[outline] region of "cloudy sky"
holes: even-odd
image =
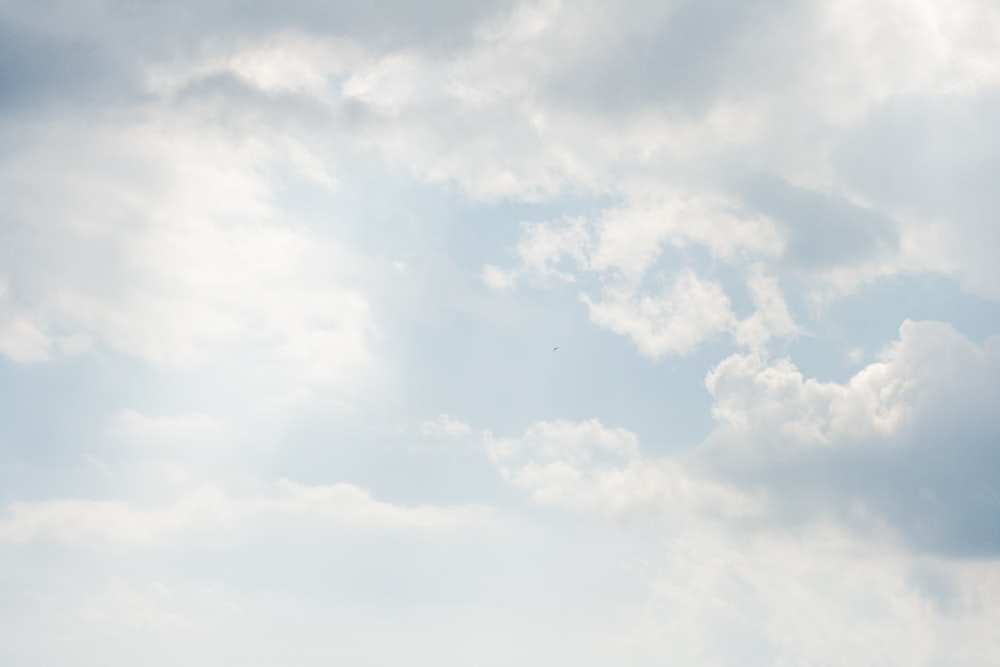
[[[992,0],[574,0],[283,0],[53,0],[0,1],[0,663],[25,667],[614,665],[988,665],[1000,653],[1000,179],[1000,7]]]

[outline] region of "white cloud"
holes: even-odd
[[[684,520],[693,515],[738,517],[759,512],[758,502],[750,496],[703,477],[670,458],[646,459],[641,456],[636,435],[624,429],[606,427],[596,419],[581,422],[556,421],[534,423],[518,438],[497,438],[487,432],[484,437],[484,445],[506,480],[529,494],[532,500],[540,505],[614,518],[637,516],[671,517]]]
[[[217,443],[233,434],[233,429],[222,421],[201,413],[194,413],[169,417],[149,417],[129,408],[121,411],[111,427],[111,434],[124,440],[141,444],[159,444],[186,447]]]
[[[526,225],[516,247],[517,265],[510,270],[488,265],[483,270],[484,281],[495,289],[511,290],[519,278],[543,287],[552,278],[568,283],[593,274],[601,278],[602,294],[596,298],[585,292],[579,293],[595,323],[632,339],[642,353],[655,359],[670,354],[687,354],[708,339],[721,333],[731,333],[740,345],[758,348],[773,339],[792,336],[799,331],[786,305],[777,278],[769,274],[765,260],[772,261],[783,251],[784,240],[776,225],[763,216],[749,217],[739,214],[736,204],[725,199],[682,194],[664,198],[662,193],[643,192],[622,206],[604,210],[593,222],[578,218]],[[672,276],[658,259],[668,245],[678,250],[699,245],[720,261],[735,265],[744,275],[756,310],[744,320],[737,320],[722,286],[688,269]],[[648,295],[641,286],[643,281],[668,282],[661,294]]]
[[[794,447],[855,443],[872,444],[871,438],[885,439],[887,445],[916,436],[920,424],[962,413],[979,412],[1000,387],[990,373],[1000,363],[993,338],[981,349],[945,323],[906,321],[900,328],[900,340],[885,351],[882,360],[868,365],[843,384],[805,378],[788,359],[769,362],[757,354],[736,354],[719,363],[706,377],[706,384],[714,399],[713,412],[725,432],[741,433],[750,437],[733,437],[734,441],[760,442],[760,436],[767,435],[764,441]]]
[[[286,31],[250,45],[238,42],[224,47],[218,43],[203,45],[197,58],[153,64],[145,73],[145,83],[149,91],[162,96],[172,96],[205,79],[224,74],[232,74],[249,85],[271,94],[297,93],[325,98],[337,92],[330,87],[331,78],[361,64],[361,49],[350,40],[322,39],[298,31]]]
[[[220,585],[165,582],[159,579],[140,584],[131,582],[118,576],[113,576],[88,589],[75,581],[70,591],[55,591],[46,586],[41,590],[32,590],[30,594],[33,612],[42,614],[47,620],[47,629],[60,643],[124,641],[138,634],[198,633],[238,619],[245,612]]]
[[[9,503],[5,518],[0,519],[0,540],[17,544],[48,541],[113,549],[142,549],[159,547],[185,537],[231,532],[258,521],[278,517],[370,529],[411,530],[444,530],[488,520],[492,510],[482,506],[397,505],[376,500],[365,490],[347,483],[311,486],[284,479],[276,484],[276,493],[257,496],[230,496],[214,486],[203,486],[171,502],[149,505],[117,500],[65,499]]]
[[[585,294],[581,295],[594,322],[615,332],[630,337],[642,353],[653,358],[659,358],[666,354],[687,354],[706,339],[729,330],[734,322],[729,300],[718,284],[702,280],[690,270],[679,275],[672,285],[665,286],[661,294],[650,296],[639,293],[606,295],[603,301],[595,301]]]
[[[574,282],[573,274],[558,268],[563,261],[567,259],[578,265],[586,263],[586,247],[589,241],[589,236],[584,219],[571,218],[554,223],[543,223],[523,226],[523,233],[517,244],[516,253],[523,267],[522,272],[535,281],[543,281],[552,278],[567,282]]]
[[[190,526],[216,522],[224,524],[231,514],[229,500],[216,488],[203,488],[175,505],[160,507],[145,507],[121,501],[68,499],[10,503],[7,507],[6,517],[0,521],[0,539],[17,544],[23,544],[38,541],[50,541],[120,549],[147,548],[168,543]]]
[[[808,3],[785,12],[718,12],[685,4],[656,9],[606,3],[572,7],[545,3],[524,5],[481,34],[462,56],[451,62],[407,59],[408,78],[430,83],[410,104],[392,104],[391,125],[368,144],[387,151],[392,161],[410,164],[416,173],[459,183],[475,196],[537,198],[575,187],[599,194],[625,195],[630,200],[602,232],[590,265],[641,273],[663,241],[705,244],[718,256],[731,259],[747,249],[758,259],[771,259],[784,242],[771,223],[751,211],[737,224],[721,224],[720,206],[676,205],[658,192],[684,187],[688,172],[707,182],[708,201],[730,198],[731,184],[715,174],[743,170],[775,174],[801,186],[872,204],[828,159],[842,129],[852,127],[894,98],[920,96],[930,99],[978,95],[998,79],[996,47],[983,37],[998,20],[995,8],[976,0],[947,6],[933,1],[912,4],[890,1],[874,3]],[[907,271],[915,262],[889,243],[867,262],[832,267],[825,277],[843,294],[875,276]],[[969,276],[968,284],[989,295],[988,280],[962,262],[974,248],[932,245],[947,258],[920,267]],[[661,54],[659,62],[686,62],[693,73],[685,78],[666,65],[652,73],[637,53]],[[704,32],[703,44],[683,42],[685,20]],[[925,227],[904,216],[904,239]],[[951,212],[946,228],[968,226]],[[816,250],[836,262],[836,245]],[[874,213],[897,213],[874,203]],[[489,138],[482,137],[481,127],[496,128]],[[561,270],[550,275],[567,279],[574,274]],[[754,40],[739,37],[752,29]],[[456,143],[455,133],[468,134]]]
[[[65,570],[17,570],[37,552],[87,545],[144,551],[129,568],[180,566],[201,582],[213,577],[210,553],[176,560],[181,542],[280,525],[287,535],[410,532],[412,550],[381,543],[359,556],[376,574],[322,562],[290,596],[291,622],[248,585],[241,608],[269,613],[245,624],[220,590],[152,578],[114,579],[76,606],[55,595],[31,627],[17,614],[17,595],[5,596],[0,660],[14,664],[79,662],[133,664],[144,655],[167,664],[175,654],[148,648],[205,646],[184,634],[207,627],[215,637],[205,662],[246,664],[413,661],[476,664],[985,664],[998,653],[998,471],[1000,343],[968,339],[944,323],[906,322],[896,342],[842,383],[809,377],[810,360],[774,356],[802,328],[794,304],[849,295],[879,277],[944,273],[981,298],[997,299],[997,85],[1000,80],[1000,11],[992,0],[873,0],[636,3],[609,1],[309,3],[200,7],[185,3],[60,2],[4,8],[0,39],[13,76],[5,77],[1,127],[0,354],[21,365],[89,353],[72,364],[17,369],[10,391],[49,372],[76,375],[36,409],[62,429],[86,425],[63,405],[139,359],[144,380],[165,385],[138,398],[85,396],[75,410],[128,405],[110,429],[118,439],[163,446],[172,460],[142,462],[143,502],[71,498],[9,503],[0,523],[5,591],[42,580],[80,582],[88,560],[102,582],[120,559],[63,559]],[[486,381],[467,350],[483,350],[477,327],[539,313],[531,290],[555,287],[546,304],[571,291],[596,325],[625,336],[648,358],[689,354],[713,338],[739,347],[705,378],[718,424],[705,443],[687,452],[656,455],[666,420],[642,416],[649,442],[598,421],[538,420],[517,437],[485,436],[486,451],[508,484],[536,504],[611,521],[565,520],[518,506],[486,543],[412,563],[428,531],[443,530],[450,547],[493,513],[479,505],[406,505],[377,499],[356,484],[310,485],[284,480],[264,492],[224,493],[205,473],[183,469],[175,445],[226,441],[238,422],[241,433],[264,405],[280,433],[260,434],[287,448],[302,434],[337,471],[376,470],[371,486],[395,499],[397,480],[339,448],[373,418],[357,390],[385,375],[412,373],[413,385],[445,392],[404,355],[431,358],[414,329],[391,329],[399,356],[373,353],[385,316],[446,325],[432,335],[450,357],[447,336],[463,334],[461,391]],[[509,265],[493,258],[478,277],[503,300],[437,293],[401,315],[379,300],[373,264],[419,285],[426,267],[444,258],[379,245],[400,228],[385,226],[361,242],[379,265],[348,246],[339,214],[356,215],[355,226],[408,224],[458,242],[463,257],[497,257],[445,227],[470,207],[485,216],[545,215],[551,222],[523,225]],[[113,456],[144,450],[119,446],[91,455],[17,413],[7,484],[57,488],[78,453],[107,481],[129,484]],[[580,392],[611,391],[559,356],[561,377],[538,381],[540,401],[504,400],[506,388],[474,394],[480,421],[515,419]],[[462,603],[435,605],[415,627],[402,606],[417,581],[462,589]],[[380,396],[379,423],[416,423],[426,411],[392,390]],[[593,552],[635,541],[646,558],[628,575]],[[875,350],[879,343],[849,310],[838,349]],[[444,414],[417,427],[427,437],[467,436],[470,426]],[[315,465],[294,453],[233,462],[233,470]],[[645,398],[693,389],[641,373],[632,391]],[[657,400],[607,402],[588,394],[604,415],[634,415]],[[281,581],[284,562],[241,548],[240,559]],[[40,630],[70,629],[99,639],[61,644]],[[300,599],[316,589],[340,606],[307,608]],[[351,582],[328,597],[330,571],[340,568]],[[184,409],[158,407],[155,395],[184,395]],[[746,183],[759,177],[782,185],[753,195]],[[428,405],[456,405],[455,397],[426,396]],[[7,646],[45,638],[10,658]],[[463,481],[476,475],[468,460],[454,472]],[[323,406],[299,422],[301,402]],[[497,605],[524,590],[523,605]],[[365,604],[340,601],[347,588]]]
[[[51,337],[30,318],[20,314],[0,325],[0,352],[15,362],[26,363],[44,361],[49,360],[52,343]]]
[[[362,268],[357,256],[344,247],[309,234],[275,207],[280,187],[266,171],[283,170],[293,178],[297,167],[284,162],[285,139],[272,143],[267,136],[236,138],[227,130],[174,113],[144,110],[120,127],[85,121],[37,132],[35,142],[19,153],[16,168],[10,160],[0,166],[0,187],[15,225],[1,250],[8,279],[8,298],[31,299],[32,311],[20,316],[0,337],[4,352],[26,361],[51,357],[51,339],[86,342],[91,339],[166,369],[213,368],[240,375],[261,391],[288,392],[299,386],[349,391],[357,370],[371,364],[369,344],[376,331],[368,300],[352,280]],[[60,195],[37,200],[24,194],[55,189]],[[81,347],[59,344],[65,354]]]
[[[734,338],[742,345],[752,348],[759,348],[773,338],[789,337],[798,333],[799,329],[789,311],[776,279],[765,275],[762,269],[759,265],[752,268],[746,283],[756,310],[751,315],[735,324],[734,329]]]
[[[603,211],[595,226],[598,240],[590,263],[596,268],[614,270],[630,277],[639,277],[650,269],[663,248],[668,245],[678,248],[702,246],[713,256],[723,261],[737,263],[747,258],[775,258],[783,249],[784,239],[775,224],[764,216],[756,215],[751,216],[741,212],[738,203],[718,194],[672,191],[662,186],[644,185],[630,192],[624,205]]]
[[[420,434],[426,436],[447,436],[454,437],[468,435],[472,432],[470,428],[467,424],[453,418],[446,414],[441,414],[437,420],[431,421],[425,421],[420,425],[419,430]]]
[[[827,519],[860,536],[888,536],[921,553],[997,554],[1000,550],[1000,534],[990,528],[1000,495],[993,472],[998,455],[995,444],[1000,428],[993,407],[1000,396],[1000,340],[995,337],[979,347],[944,323],[907,321],[900,327],[900,340],[843,384],[807,378],[787,359],[769,361],[758,352],[736,354],[719,363],[706,377],[718,425],[706,441],[689,451],[655,458],[641,456],[635,435],[621,429],[608,429],[599,422],[538,422],[518,438],[485,437],[485,447],[506,480],[543,505],[613,517],[645,514],[675,518],[724,518],[737,533],[753,525],[766,533],[776,526],[808,526]],[[738,523],[751,516],[755,523]]]
[[[502,463],[511,458],[526,455],[548,460],[576,463],[588,462],[595,456],[603,454],[616,459],[629,459],[638,455],[638,442],[634,434],[622,428],[612,429],[603,426],[596,418],[579,423],[562,420],[538,422],[530,427],[521,438],[513,440],[493,438],[491,434],[486,435],[486,448],[494,462]]]
[[[351,484],[339,484],[320,486],[310,486],[283,479],[278,482],[278,488],[283,492],[282,496],[252,500],[249,504],[254,509],[329,521],[339,524],[371,528],[382,528],[408,530],[434,530],[451,529],[488,520],[492,510],[483,506],[437,506],[424,504],[412,506],[397,505],[376,500],[367,492]]]
[[[492,289],[503,292],[513,291],[516,287],[518,278],[516,271],[509,271],[493,265],[488,264],[483,266],[481,274],[482,282]]]
[[[829,157],[843,137],[838,135],[897,97],[970,100],[1000,78],[995,47],[985,36],[1000,19],[989,3],[973,0],[945,5],[937,2],[807,3],[787,12],[722,12],[683,3],[664,8],[593,2],[571,8],[559,3],[520,3],[501,15],[481,14],[487,20],[450,52],[381,48],[349,36],[327,37],[286,29],[263,40],[235,37],[207,40],[188,61],[152,65],[146,75],[151,89],[169,97],[182,90],[197,97],[198,85],[227,73],[272,98],[292,92],[330,118],[329,135],[346,148],[406,168],[424,180],[455,182],[476,198],[547,199],[567,190],[625,197],[623,209],[611,212],[590,260],[591,266],[641,273],[662,243],[705,245],[728,262],[744,252],[769,261],[783,241],[770,222],[752,211],[739,212],[727,174],[747,171],[773,174],[795,184],[875,205],[875,212],[895,214],[838,172]],[[833,267],[826,277],[846,292],[872,277],[917,267],[968,275],[967,284],[987,295],[989,273],[961,267],[971,245],[941,245],[938,261],[901,256],[890,246],[865,265]],[[572,279],[572,273],[549,264],[533,252],[545,239],[526,239],[524,262],[551,278]],[[302,155],[297,170],[334,181],[315,154],[293,143],[283,152]],[[496,289],[511,289],[512,274],[486,269],[483,278]],[[674,194],[694,183],[705,195],[676,202]],[[905,215],[904,238],[927,231],[927,221],[912,224]],[[651,72],[638,54],[647,53],[668,65]],[[685,26],[706,38],[689,44]],[[683,76],[675,63],[688,62],[689,76]],[[952,216],[946,227],[966,225]],[[752,29],[755,40],[740,39]]]
[[[667,655],[678,664],[925,664],[961,660],[978,665],[1000,649],[991,627],[1000,618],[998,552],[1000,541],[992,527],[1000,497],[994,475],[999,427],[993,407],[1000,396],[1000,338],[977,345],[944,323],[907,321],[901,326],[899,340],[845,383],[808,379],[788,360],[769,360],[754,352],[735,355],[720,363],[707,377],[719,425],[706,442],[692,450],[653,458],[642,455],[636,435],[596,422],[534,424],[519,438],[498,438],[487,433],[484,444],[507,481],[539,505],[615,521],[624,530],[638,530],[662,543],[663,553],[640,564],[648,596],[621,637],[619,650],[639,663]],[[653,518],[636,524],[622,519]]]
[[[516,267],[508,269],[489,264],[483,266],[481,276],[486,286],[499,291],[513,291],[520,280],[536,286],[543,286],[556,282],[574,283],[577,270],[585,268],[588,262],[588,247],[592,241],[586,220],[578,218],[567,218],[557,221],[521,225],[522,232],[514,250],[518,263]]]
[[[646,575],[651,594],[634,627],[630,643],[650,655],[670,655],[675,664],[764,665],[830,664],[841,665],[988,663],[1000,645],[988,628],[1000,618],[997,596],[1000,574],[995,563],[974,561],[940,561],[916,558],[878,542],[862,539],[829,526],[820,525],[794,533],[759,534],[749,537],[710,530],[691,530],[668,544],[664,560],[650,567]]]
[[[733,355],[716,366],[706,379],[719,425],[698,453],[718,477],[745,488],[767,488],[778,520],[796,523],[829,513],[860,529],[895,534],[917,549],[938,553],[998,553],[1000,536],[988,526],[1000,497],[992,471],[997,458],[996,441],[1000,428],[993,406],[1000,394],[1000,346],[995,336],[980,347],[945,323],[906,321],[900,329],[900,340],[885,351],[881,360],[865,366],[845,383],[823,382],[805,376],[788,360],[768,361],[755,354]]]

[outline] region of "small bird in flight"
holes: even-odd
[[[553,352],[559,349],[559,347],[557,346],[552,349]]]

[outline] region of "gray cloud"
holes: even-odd
[[[1000,244],[1000,227],[996,223],[996,212],[1000,206],[1000,132],[995,121],[1000,114],[1000,93],[992,89],[971,97],[895,99],[879,107],[861,124],[844,135],[835,148],[832,161],[839,180],[877,207],[907,221],[920,235],[912,252],[930,268],[957,273],[973,291],[993,299],[1000,298],[1000,277],[995,250]]]
[[[894,222],[882,213],[855,204],[840,195],[823,193],[796,187],[784,180],[774,176],[761,175],[750,179],[744,190],[744,200],[754,210],[766,215],[779,223],[785,235],[785,247],[782,259],[789,268],[808,271],[821,271],[843,266],[848,266],[872,259],[883,253],[892,254],[899,249],[899,236]]]
[[[944,323],[905,323],[899,343],[878,363],[869,366],[843,385],[806,380],[788,363],[763,366],[734,357],[714,370],[708,382],[716,397],[716,413],[723,423],[705,445],[704,460],[724,478],[744,488],[766,491],[772,497],[774,518],[795,525],[825,516],[844,521],[863,532],[890,530],[918,551],[961,556],[994,556],[1000,553],[1000,485],[997,480],[1000,462],[1000,420],[995,409],[1000,397],[1000,341],[992,337],[981,348]]]
[[[205,3],[188,1],[168,2],[157,0],[89,0],[82,2],[60,0],[43,6],[17,5],[0,9],[20,30],[41,29],[51,34],[89,39],[107,49],[134,56],[156,53],[163,56],[176,55],[206,39],[241,37],[257,38],[287,30],[295,30],[331,35],[343,35],[388,48],[447,49],[466,43],[478,23],[512,6],[510,0],[482,0],[475,2],[456,0],[435,0],[417,5],[403,0],[342,0],[320,3],[309,0],[261,0],[251,3],[223,0]]]
[[[980,218],[1000,205],[1000,191],[994,187],[1000,174],[1000,133],[994,121],[1000,113],[1000,91],[988,90],[976,96],[935,98],[918,97],[898,98],[881,105],[863,122],[845,134],[835,150],[833,162],[842,180],[883,205],[932,216],[957,214],[963,218]]]
[[[82,39],[63,39],[40,32],[26,29],[0,21],[0,112],[8,114],[29,109],[36,110],[40,105],[91,100],[95,93],[106,92],[109,83],[108,70],[111,66],[95,44]]]
[[[634,12],[641,20],[628,22],[626,29],[609,34],[555,75],[551,83],[551,91],[558,100],[577,105],[581,104],[620,113],[647,106],[670,107],[692,112],[702,112],[721,96],[749,89],[764,83],[774,83],[776,73],[789,67],[788,59],[772,58],[773,43],[747,38],[774,25],[790,8],[787,0],[754,0],[750,2],[727,0],[710,0],[706,2],[687,2],[645,7]]]
[[[370,53],[418,51],[439,55],[465,46],[472,41],[475,27],[511,6],[510,0],[487,0],[476,2],[445,0],[419,4],[397,0],[318,2],[305,1],[244,3],[227,0],[203,3],[144,0],[90,0],[83,2],[59,1],[43,5],[11,4],[0,6],[0,112],[10,115],[29,109],[34,112],[73,103],[75,114],[148,100],[144,79],[151,65],[210,54],[228,44],[264,45],[283,32],[301,33],[325,37],[342,37],[362,43]],[[233,93],[230,103],[238,105],[241,91],[217,85],[213,91]]]

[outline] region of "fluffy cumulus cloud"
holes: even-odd
[[[487,432],[484,446],[507,481],[526,490],[535,502],[611,516],[652,510],[667,516],[690,512],[759,519],[776,527],[800,526],[820,517],[877,538],[899,539],[922,554],[996,556],[1000,543],[991,521],[1000,510],[995,477],[1000,454],[996,444],[1000,428],[993,406],[1000,393],[1000,349],[996,336],[979,346],[941,322],[905,322],[899,340],[886,349],[881,360],[865,367],[843,384],[807,378],[787,359],[768,360],[755,353],[738,353],[717,364],[705,378],[717,427],[699,447],[666,457],[642,456],[636,435],[620,428],[612,429],[595,420],[577,423],[561,421],[536,423],[518,438],[498,438]]]
[[[526,225],[515,250],[516,266],[507,270],[491,265],[484,267],[482,278],[487,286],[505,292],[521,281],[538,287],[592,276],[600,279],[600,296],[595,298],[585,291],[578,293],[593,322],[630,338],[642,353],[652,358],[687,354],[707,340],[726,332],[743,345],[758,347],[773,338],[792,336],[798,330],[789,312],[777,278],[765,269],[764,259],[776,260],[781,254],[785,242],[776,224],[763,216],[743,214],[735,202],[689,194],[669,194],[663,199],[647,200],[604,211],[593,222],[577,218]],[[687,259],[680,267],[660,259],[671,250],[676,253],[692,246],[741,273],[756,309],[746,318],[737,317],[720,282],[699,275]],[[662,285],[650,293],[649,282]]]
[[[844,384],[805,378],[789,360],[771,362],[749,355],[733,355],[711,370],[707,382],[715,402],[714,412],[721,425],[705,445],[713,466],[742,485],[766,487],[772,493],[783,520],[799,521],[817,514],[836,516],[874,531],[889,529],[920,550],[971,555],[997,555],[1000,539],[990,520],[1000,512],[1000,498],[993,478],[1000,460],[996,444],[1000,426],[993,406],[1000,391],[1000,349],[996,336],[978,346],[945,323],[906,321],[900,329],[900,338],[883,353],[883,359],[865,367]]]
[[[1000,619],[1000,274],[996,264],[1000,10],[991,0],[727,0],[654,2],[530,0],[319,2],[0,2],[0,361],[0,590],[0,662],[15,664],[495,664],[776,665],[989,664],[1000,651],[994,629]]]
[[[651,594],[628,639],[635,651],[667,650],[684,664],[801,664],[838,656],[835,664],[909,661],[927,665],[959,655],[972,664],[989,660],[998,648],[986,628],[997,618],[997,538],[993,520],[1000,512],[996,481],[1000,427],[993,406],[1000,393],[996,337],[978,346],[944,323],[907,321],[883,356],[842,384],[807,378],[790,362],[741,353],[720,362],[706,377],[718,426],[696,449],[669,456],[642,455],[636,434],[596,422],[539,422],[515,439],[484,435],[484,446],[509,483],[524,490],[532,502],[660,534],[666,545],[665,557],[646,572]],[[917,645],[909,641],[915,632],[926,638]]]
[[[703,281],[691,272],[684,272],[658,295],[614,295],[608,303],[594,303],[585,293],[582,298],[589,308],[591,317],[595,322],[633,339],[642,352],[656,358],[667,352],[685,353],[709,336],[726,330],[733,318],[726,295],[717,284]]]
[[[695,512],[739,516],[759,511],[752,497],[703,477],[677,461],[644,459],[640,456],[637,436],[623,429],[607,428],[595,419],[580,423],[561,421],[535,423],[521,437],[504,439],[485,434],[485,447],[505,478],[514,485],[525,490],[533,501],[543,505],[615,518],[635,516],[675,516]]]

